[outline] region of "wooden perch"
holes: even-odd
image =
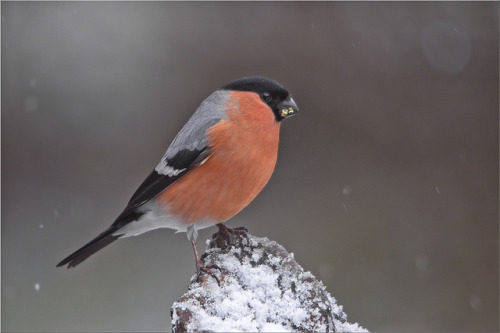
[[[346,315],[336,301],[326,290],[325,286],[310,273],[305,271],[281,245],[266,238],[260,238],[241,231],[228,234],[219,232],[213,235],[212,240],[208,242],[206,252],[201,258],[206,267],[206,272],[193,276],[187,292],[174,303],[171,310],[172,332],[210,331],[214,332],[229,331],[248,331],[353,332],[368,332],[356,323],[351,324],[346,321]]]

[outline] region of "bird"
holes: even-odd
[[[176,136],[155,168],[133,194],[125,208],[108,228],[82,247],[61,261],[57,266],[75,267],[90,256],[118,239],[139,235],[158,228],[167,228],[186,233],[194,252],[197,272],[204,268],[196,247],[197,230],[214,225],[224,231],[233,230],[223,224],[242,210],[258,195],[268,182],[276,166],[281,121],[298,113],[299,108],[289,92],[279,83],[269,78],[258,76],[247,76],[228,83],[212,93],[202,102]]]

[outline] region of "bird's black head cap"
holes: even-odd
[[[277,121],[280,121],[285,118],[293,115],[298,112],[298,108],[288,91],[279,83],[271,79],[259,76],[250,76],[248,77],[244,77],[224,85],[221,89],[225,90],[242,91],[247,91],[257,93],[260,97],[272,110],[275,115]]]

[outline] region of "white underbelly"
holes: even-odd
[[[139,235],[149,231],[161,228],[169,228],[174,230],[177,232],[186,232],[189,225],[184,223],[180,220],[169,214],[163,209],[158,209],[158,204],[151,202],[144,205],[142,209],[145,213],[137,220],[129,223],[116,231],[113,235],[121,237],[121,238]],[[206,219],[206,221],[199,221],[194,224],[194,228],[197,230],[205,228],[217,223]]]

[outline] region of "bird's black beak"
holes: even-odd
[[[279,103],[277,107],[278,109],[278,116],[282,119],[290,117],[294,115],[299,112],[298,106],[297,105],[291,96],[286,99],[280,103]]]

